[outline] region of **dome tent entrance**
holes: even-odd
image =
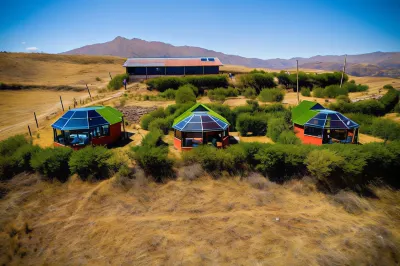
[[[229,144],[229,122],[224,118],[206,106],[200,103],[196,104],[186,111],[180,116],[175,119],[173,124],[174,134],[174,147],[180,150],[190,149],[202,144],[209,144],[218,147],[223,147]]]
[[[84,146],[88,144],[99,145],[106,145],[111,144],[116,141],[121,137],[121,126],[123,123],[123,114],[114,108],[106,106],[94,106],[90,107],[78,108],[67,111],[62,117],[52,124],[54,135],[54,142],[56,146],[71,146],[75,147]]]
[[[296,135],[306,144],[317,144],[315,145],[327,144],[336,142],[341,143],[358,143],[358,131],[359,125],[345,116],[338,112],[327,109],[318,103],[307,101],[302,101],[299,105],[292,109],[292,119]]]

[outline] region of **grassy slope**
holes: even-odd
[[[0,233],[0,263],[8,262],[11,257],[13,264],[26,264],[39,265],[43,264],[150,265],[171,264],[196,265],[212,264],[297,265],[393,265],[399,258],[400,217],[398,203],[400,199],[399,192],[384,190],[377,191],[380,199],[364,199],[347,192],[336,198],[344,201],[344,205],[333,202],[332,197],[316,191],[314,185],[305,181],[293,181],[283,186],[268,182],[265,189],[261,190],[251,187],[248,182],[230,179],[214,180],[206,178],[194,182],[180,181],[170,181],[165,184],[149,183],[143,179],[122,187],[113,179],[93,184],[84,183],[77,180],[62,185],[46,183],[33,176],[18,176],[5,186],[12,190],[0,202],[0,226],[4,231]]]
[[[100,85],[109,79],[108,71],[114,74],[124,73],[125,69],[122,66],[125,60],[124,58],[108,56],[67,55],[43,54],[11,53],[0,53],[0,81],[9,84],[36,85],[52,86],[61,85],[86,85],[84,84]],[[96,77],[100,77],[103,81],[96,81]]]

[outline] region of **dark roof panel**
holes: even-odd
[[[168,67],[189,66],[221,66],[223,65],[219,59],[215,57],[210,58],[198,57],[192,58],[128,58],[123,66],[126,67]]]

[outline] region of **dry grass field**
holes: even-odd
[[[242,181],[238,178],[213,180],[206,176],[196,181],[170,181],[165,184],[156,184],[138,173],[136,179],[125,180],[124,185],[116,178],[92,184],[74,179],[65,184],[47,183],[32,175],[20,175],[1,187],[8,192],[0,202],[0,263],[16,265],[216,265],[396,265],[400,259],[399,201],[400,193],[386,189],[375,189],[379,199],[361,198],[351,192],[342,192],[334,196],[319,193],[310,180],[294,180],[284,185],[278,185],[254,175]]]
[[[11,53],[0,53],[0,82],[8,84],[36,85],[41,86],[55,86],[59,85],[82,86],[86,84],[94,86],[104,86],[109,80],[109,71],[113,75],[126,72],[122,66],[125,60],[124,58],[108,56],[67,55],[43,54]],[[99,77],[101,80],[97,82],[96,77]]]

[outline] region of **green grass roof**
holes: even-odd
[[[174,120],[173,126],[174,126],[181,121],[187,117],[190,116],[193,111],[200,106],[205,109],[206,109],[208,114],[217,118],[225,122],[229,125],[231,124],[223,117],[217,113],[212,110],[208,107],[200,103],[197,103],[194,105],[182,114],[176,118]]]
[[[292,119],[293,123],[300,125],[304,125],[304,124],[318,113],[319,112],[315,110],[311,110],[314,106],[318,104],[318,103],[305,100],[304,100],[297,106],[292,109]]]
[[[107,106],[103,107],[105,108],[96,109],[96,113],[97,112],[106,120],[111,124],[109,125],[115,124],[122,121],[122,118],[123,114],[119,111],[114,108]]]

